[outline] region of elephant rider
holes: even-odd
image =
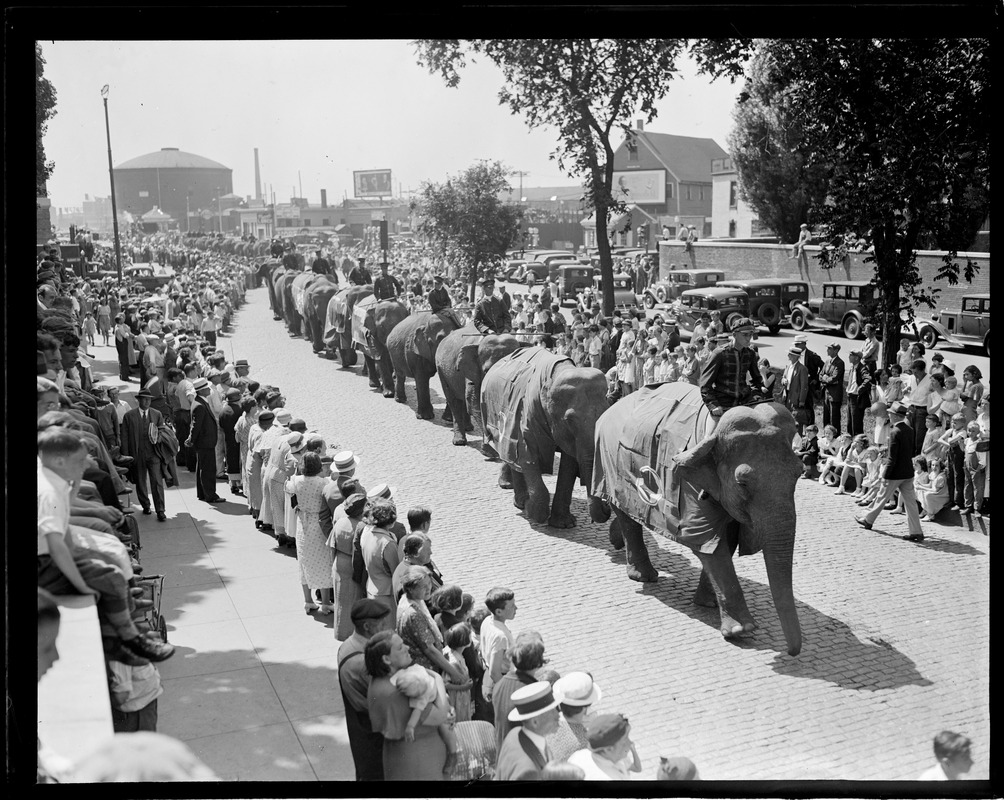
[[[756,352],[751,349],[750,345],[755,328],[753,321],[748,318],[739,318],[733,324],[731,330],[731,341],[715,350],[702,371],[700,383],[702,397],[714,417],[720,417],[727,409],[747,403],[763,390],[762,378],[759,372]]]
[[[287,271],[291,270],[296,271],[300,271],[300,265],[296,255],[295,248],[291,243],[286,246],[286,252],[282,259],[283,266]]]
[[[504,303],[500,298],[494,296],[494,289],[495,283],[493,278],[487,277],[482,280],[483,296],[476,306],[473,318],[473,324],[484,335],[512,332],[511,316]]]
[[[400,281],[394,276],[389,274],[389,263],[383,260],[380,264],[381,272],[373,282],[374,291],[374,295],[378,301],[384,300],[394,299],[404,294],[403,286]]]
[[[434,288],[428,293],[427,298],[432,312],[445,319],[451,320],[457,328],[462,327],[462,323],[452,306],[452,300],[449,293],[444,284],[445,280],[444,276],[437,273],[434,277]]]
[[[323,257],[322,250],[319,249],[315,251],[316,257],[310,266],[313,273],[320,274],[324,274],[332,277],[337,285],[338,282],[337,274],[333,272],[329,261]]]
[[[358,262],[348,273],[347,278],[348,282],[354,285],[361,285],[372,284],[373,280],[368,269],[365,266],[365,257],[360,257]]]

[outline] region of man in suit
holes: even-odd
[[[473,322],[476,328],[484,335],[488,335],[512,332],[511,316],[501,299],[494,296],[495,281],[490,277],[482,280],[483,297],[477,304],[473,317]]]
[[[827,345],[827,353],[828,359],[819,372],[819,382],[823,390],[823,414],[822,418],[823,426],[830,425],[836,428],[838,435],[841,431],[841,406],[843,400],[845,365],[839,354],[840,345],[834,342]]]
[[[918,542],[924,539],[913,482],[914,474],[912,461],[915,454],[915,436],[909,420],[909,407],[897,400],[887,409],[891,426],[888,451],[880,473],[884,487],[864,516],[854,518],[857,523],[866,529],[870,529],[896,491],[901,494],[907,515],[909,533],[902,539]]]
[[[808,394],[809,382],[807,369],[800,361],[802,350],[797,346],[792,346],[788,351],[789,364],[784,371],[781,382],[782,396],[786,406],[792,413],[795,419],[799,436],[803,434],[805,424],[810,421],[805,416],[806,398]]]
[[[806,368],[808,375],[808,390],[805,407],[808,411],[810,420],[815,419],[815,411],[814,407],[820,393],[821,385],[819,378],[819,374],[825,363],[820,355],[808,349],[808,336],[801,334],[795,337],[794,344],[802,350],[802,362]]]
[[[860,351],[852,351],[849,355],[850,362],[848,371],[849,373],[846,395],[848,403],[848,432],[853,436],[863,433],[864,414],[870,403],[870,395],[872,383],[871,375],[862,360]]]
[[[503,781],[526,780],[539,780],[544,767],[551,758],[551,753],[545,738],[555,733],[559,727],[560,712],[558,708],[562,698],[560,692],[555,692],[548,681],[538,681],[518,689],[511,698],[515,706],[507,717],[511,722],[522,723],[521,727],[516,727],[508,733],[498,754],[496,769],[496,780]]]
[[[214,504],[224,502],[223,498],[219,497],[216,490],[216,449],[218,438],[218,423],[209,403],[209,398],[212,388],[208,380],[201,377],[194,382],[196,397],[192,405],[192,427],[186,444],[196,451],[196,482],[198,499]]]
[[[165,502],[165,482],[162,462],[156,447],[159,436],[157,431],[164,423],[163,414],[150,406],[154,396],[144,388],[137,395],[138,408],[129,410],[124,416],[121,437],[121,453],[133,457],[136,476],[137,495],[145,515],[151,515],[151,492],[158,521],[166,521]]]

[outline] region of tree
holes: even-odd
[[[522,211],[519,207],[502,201],[501,195],[512,191],[507,178],[514,173],[499,162],[479,162],[443,184],[423,183],[419,203],[412,205],[413,210],[419,210],[424,218],[418,230],[440,247],[445,258],[460,267],[461,273],[470,283],[470,298],[473,303],[478,279],[495,271],[518,236]]]
[[[733,112],[734,126],[728,140],[729,151],[738,174],[741,194],[757,214],[760,220],[784,242],[794,242],[799,234],[800,225],[807,222],[809,210],[825,201],[829,169],[825,166],[809,166],[800,146],[802,141],[801,109],[792,105],[788,91],[778,91],[767,78],[763,62],[765,57],[759,56],[749,66],[741,101]]]
[[[498,94],[500,104],[508,106],[513,114],[522,115],[531,129],[549,125],[558,130],[558,147],[551,156],[567,174],[584,180],[584,198],[595,210],[597,238],[603,287],[603,313],[613,313],[613,267],[607,231],[608,215],[624,210],[624,203],[613,198],[613,147],[610,138],[619,132],[628,136],[632,119],[639,113],[649,122],[656,117],[655,103],[665,95],[676,72],[675,60],[684,47],[683,40],[651,39],[501,39],[441,40],[423,39],[415,42],[419,63],[442,77],[448,86],[457,86],[468,52],[485,56],[503,71],[505,82]]]
[[[36,70],[36,172],[37,196],[46,196],[46,182],[53,172],[55,162],[46,160],[43,140],[46,132],[48,122],[55,114],[56,92],[50,81],[44,77],[44,67],[45,63],[40,44],[36,41],[35,46]]]
[[[958,249],[968,243],[989,211],[990,80],[991,70],[988,40],[876,39],[766,40],[756,45],[767,90],[784,94],[802,130],[798,147],[808,166],[828,170],[826,201],[816,201],[809,213],[836,239],[852,236],[873,252],[865,261],[875,265],[874,283],[880,291],[877,312],[881,322],[886,363],[895,355],[900,334],[901,312],[909,318],[921,303],[933,308],[939,288],[925,287],[916,263],[916,253],[926,242],[942,242],[948,250],[937,278],[955,285],[961,272],[971,282],[977,266],[969,260],[961,271],[956,259]],[[704,63],[705,72],[728,75],[736,63],[736,52],[711,54]],[[836,264],[841,248],[821,252],[821,264],[827,268]]]

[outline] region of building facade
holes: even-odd
[[[711,238],[734,238],[745,239],[763,236],[769,236],[773,233],[762,226],[756,213],[742,198],[738,173],[731,158],[725,157],[711,160],[712,187]]]

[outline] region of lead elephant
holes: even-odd
[[[373,289],[371,285],[356,286],[352,285],[339,290],[329,301],[325,316],[325,325],[323,337],[325,346],[337,352],[343,368],[354,366],[357,360],[357,354],[353,346],[352,333],[352,313],[356,303],[373,294]],[[379,389],[379,384],[375,375],[371,375],[370,383]]]
[[[334,277],[327,275],[319,275],[317,279],[307,288],[304,303],[304,314],[305,336],[311,341],[314,353],[321,353],[325,351],[324,335],[327,309],[331,299],[339,291],[339,286]]]
[[[387,339],[387,346],[394,372],[395,382],[395,396],[398,402],[406,403],[405,378],[410,377],[415,380],[417,400],[416,417],[420,419],[433,419],[434,415],[429,388],[429,381],[436,373],[436,357],[439,345],[452,331],[457,330],[455,318],[426,311],[420,311],[407,317],[394,327]]]
[[[597,369],[576,367],[570,358],[557,356],[541,347],[524,347],[499,360],[488,370],[482,383],[481,400],[482,417],[488,439],[506,466],[510,467],[515,505],[525,511],[530,520],[561,528],[573,527],[577,522],[569,509],[576,477],[588,488],[593,471],[594,431],[597,420],[607,408],[605,375]],[[541,475],[552,472],[556,449],[561,456],[553,503]],[[590,512],[594,519],[599,518],[601,505],[591,499]],[[506,482],[504,472],[499,485]]]
[[[458,446],[467,445],[466,432],[473,430],[475,419],[482,429],[480,408],[481,388],[484,375],[495,362],[515,351],[522,345],[517,338],[509,334],[483,336],[471,322],[463,327],[450,333],[440,344],[436,352],[435,361],[447,407],[451,412],[454,428],[453,444]],[[444,421],[449,419],[444,412]]]
[[[643,539],[643,525],[676,540],[694,550],[703,567],[694,602],[720,608],[722,636],[731,637],[754,630],[755,623],[748,608],[732,560],[736,548],[741,556],[763,551],[770,587],[790,655],[801,650],[801,633],[792,591],[792,563],[796,518],[793,491],[803,466],[790,447],[797,428],[790,412],[775,402],[729,409],[715,426],[696,386],[677,382],[640,389],[617,402],[601,417],[596,427],[592,493],[614,507],[616,517],[609,530],[614,547],[627,546],[628,576],[635,581],[654,581],[657,577]]]
[[[391,398],[395,396],[393,368],[387,346],[387,341],[394,328],[410,314],[405,304],[397,300],[377,300],[373,297],[368,297],[356,302],[352,310],[352,339],[355,346],[363,355],[370,384],[376,388],[382,388],[384,397]]]

